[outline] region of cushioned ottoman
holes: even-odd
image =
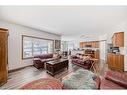
[[[57,89],[62,89],[62,83],[56,79],[54,78],[41,78],[43,79],[39,79],[31,82],[27,84],[20,88],[23,89],[29,90],[36,89],[38,90],[41,89],[44,90],[42,89],[47,90],[45,89],[49,90],[52,89],[50,90]]]

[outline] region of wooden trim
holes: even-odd
[[[26,37],[27,37],[39,39],[48,40],[55,41],[52,39],[42,38],[33,36],[23,35],[21,36]]]
[[[8,31],[8,29],[2,28],[0,28],[0,30],[7,31]]]
[[[34,66],[32,65],[28,65],[30,66],[26,66],[15,69],[7,71],[9,72],[7,73],[10,73],[23,69],[27,67]]]
[[[55,42],[54,41],[56,40],[51,39],[43,38],[31,36],[26,35],[22,35],[22,60],[30,59],[34,58],[32,57],[23,58],[23,39],[24,37],[28,37],[38,39],[46,40],[53,41],[53,53],[55,49],[54,46]]]
[[[35,57],[30,57],[24,58],[22,57],[23,60],[29,59],[33,59]]]
[[[4,32],[8,32],[7,33],[9,37],[9,30],[4,28],[0,28],[0,31]]]
[[[83,42],[101,42],[99,41],[80,41]]]
[[[101,40],[98,42],[106,41],[108,40]]]
[[[22,36],[22,52],[21,50],[22,54],[22,61],[24,59],[23,56],[23,34]]]

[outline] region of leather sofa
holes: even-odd
[[[56,59],[58,58],[53,57],[53,54],[44,54],[40,55],[34,56],[33,62],[34,66],[38,69],[40,68],[44,68],[44,64],[49,61],[51,61]],[[60,57],[59,56],[59,58],[60,58]]]
[[[82,58],[86,55],[82,54],[75,54],[77,55],[72,55],[71,58],[71,63],[75,64],[76,65],[80,66],[86,69],[90,69],[91,66],[93,61],[88,59],[89,60],[85,60]]]
[[[127,73],[114,71],[107,71],[105,77],[101,79],[100,89],[103,89],[101,90],[106,89],[112,89],[110,90],[115,89],[127,89]]]

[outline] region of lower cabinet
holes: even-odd
[[[95,51],[94,56],[96,59],[100,59],[100,52],[99,51]]]
[[[109,53],[107,59],[108,64],[108,68],[113,70],[120,71],[124,71],[124,55],[118,54]]]

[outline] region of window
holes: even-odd
[[[68,43],[68,51],[71,50],[75,49],[74,48],[74,44],[72,43]]]
[[[53,53],[53,42],[55,41],[52,40],[40,38],[35,37],[25,36],[24,35],[22,36],[23,42],[23,52],[22,50],[23,54],[23,58],[30,58],[36,55],[45,54],[49,53]]]

